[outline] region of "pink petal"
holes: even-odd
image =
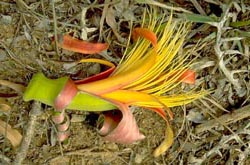
[[[62,142],[62,141],[66,140],[69,136],[70,135],[70,131],[68,129],[67,131],[61,132],[57,132],[57,137],[58,141]]]
[[[69,129],[70,123],[69,116],[65,114],[65,110],[64,110],[58,114],[52,116],[52,118],[53,122],[57,125],[56,126],[58,132],[57,133],[57,137],[58,141],[63,141],[67,139],[70,133]]]
[[[67,105],[69,105],[72,100],[76,94],[77,94],[78,90],[74,82],[70,79],[69,79],[62,90],[61,91],[58,95],[56,99],[55,98],[54,106],[57,111],[61,111],[67,107]]]
[[[70,125],[70,122],[69,117],[67,114],[66,117],[63,123],[61,123],[56,126],[58,131],[63,132],[67,131]]]
[[[55,124],[59,124],[63,122],[65,118],[65,114],[64,109],[63,111],[57,114],[52,115],[52,120]]]
[[[145,136],[140,133],[134,117],[128,106],[120,103],[115,103],[120,109],[120,113],[116,113],[108,112],[104,114],[104,118],[105,117],[103,126],[100,130],[99,132],[103,137],[104,135],[104,139],[109,141],[114,142],[125,144],[130,144],[136,141],[141,140],[145,138]]]

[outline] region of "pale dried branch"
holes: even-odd
[[[218,120],[222,123],[227,125],[233,123],[237,122],[237,121],[241,120],[250,116],[250,105],[248,105],[236,110],[235,110],[231,113],[223,115],[222,116],[217,118],[217,119],[210,120],[197,126],[195,129],[196,134],[197,133],[200,133],[211,129],[220,125],[220,123],[216,121],[218,121]]]
[[[37,123],[38,118],[41,113],[41,106],[39,102],[34,102],[32,106],[32,108],[30,114],[30,119],[27,125],[26,133],[25,134],[22,141],[21,145],[18,150],[17,153],[15,160],[13,163],[14,165],[18,165],[22,164],[23,161],[26,157],[31,141],[34,135],[35,130]]]
[[[55,0],[52,0],[52,4],[53,18],[53,22],[54,22],[53,26],[54,32],[55,42],[55,46],[57,55],[59,55],[58,40],[57,25],[57,20],[55,8]]]
[[[191,13],[193,12],[184,9],[180,7],[177,7],[169,6],[163,3],[153,0],[135,0],[138,2],[136,3],[141,3],[150,5],[159,7],[165,9],[173,11],[175,11],[187,13]]]
[[[224,54],[225,56],[225,51],[221,50],[222,45],[225,40],[229,40],[227,39],[222,39],[222,35],[225,30],[225,26],[224,28],[226,22],[230,16],[230,15],[229,11],[232,5],[232,3],[229,4],[231,5],[228,5],[224,13],[222,18],[221,18],[220,22],[213,22],[212,25],[218,28],[217,29],[216,43],[214,47],[214,49],[218,59],[219,59],[219,63],[218,64],[221,70],[230,82],[238,89],[242,88],[241,87],[239,83],[238,84],[239,80],[240,79],[236,79],[233,77],[233,73],[227,68],[226,67],[223,58]]]
[[[239,157],[239,163],[237,164],[242,165],[244,165],[246,160],[249,158],[250,154],[250,142],[246,144],[249,146],[243,151],[241,151],[238,157]]]
[[[198,12],[203,15],[206,15],[206,13],[200,5],[197,0],[189,0],[191,1]]]

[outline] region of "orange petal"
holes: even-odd
[[[155,97],[149,94],[141,92],[129,90],[115,90],[115,91],[108,93],[107,93],[100,95],[101,97],[106,99],[109,100],[114,100],[123,104],[130,105],[140,106],[153,111],[160,115],[164,120],[168,120],[166,118],[166,114],[164,110],[165,109],[169,115],[169,116],[172,121],[173,117],[173,114],[170,109],[163,104]]]
[[[110,100],[110,99],[127,105],[131,105],[140,106],[153,111],[160,115],[164,120],[168,120],[166,118],[166,114],[163,108],[167,108],[167,112],[169,113],[169,111],[171,112],[171,116],[169,117],[173,117],[172,115],[173,115],[169,108],[168,108],[164,105],[155,97],[146,93],[134,91],[126,90],[115,90],[115,91],[101,95],[103,98]]]
[[[149,94],[141,92],[129,90],[115,90],[115,91],[101,95],[101,97],[106,99],[109,100],[113,100],[117,102],[119,102],[123,104],[130,105],[140,106],[153,111],[160,115],[164,120],[168,120],[166,118],[166,114],[164,110],[165,108],[169,114],[170,113],[169,115],[172,120],[173,116],[173,115],[169,108],[164,105],[155,97]]]
[[[121,88],[138,79],[146,73],[155,63],[156,56],[153,54],[148,57],[136,63],[133,67],[137,69],[127,71],[122,74],[115,75],[102,80],[97,81],[85,84],[81,84],[77,86],[78,89],[83,91],[97,95],[98,95],[116,90]]]
[[[178,81],[189,84],[195,84],[195,71],[189,69],[185,71],[179,76],[180,77],[176,80]],[[179,72],[181,71],[175,71],[169,75],[166,79],[168,80],[172,78],[173,76],[181,74]],[[158,82],[161,83],[164,81],[165,81],[165,77],[167,76],[163,75],[162,76],[161,75],[159,79],[162,80]]]
[[[150,41],[155,48],[157,44],[157,35],[156,37],[155,33],[150,30],[146,28],[134,28],[132,32],[132,36],[133,40],[137,40],[140,37],[142,37]]]
[[[79,40],[68,35],[64,35],[61,40],[60,38],[58,44],[60,44],[58,45],[64,49],[75,52],[86,54],[93,54],[101,52],[107,49],[108,48],[108,44],[104,43],[92,43],[85,41]]]
[[[178,80],[185,83],[191,84],[195,84],[195,71],[189,69],[185,71],[184,72],[184,73],[180,76]]]
[[[100,96],[108,100],[110,99],[124,104],[131,105],[139,106],[144,107],[158,108],[162,108],[165,106],[161,104],[158,99],[151,95],[146,93],[136,91],[128,90],[116,90],[108,93],[102,94]]]

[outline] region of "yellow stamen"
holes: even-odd
[[[81,63],[85,63],[92,62],[102,64],[110,67],[114,67],[116,66],[112,63],[108,61],[100,59],[92,58],[88,58],[90,59],[82,59],[78,62]]]

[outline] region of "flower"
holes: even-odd
[[[102,111],[104,115],[104,122],[102,127],[99,132],[107,140],[126,144],[132,143],[145,137],[140,132],[135,119],[130,109],[130,106],[137,106],[152,110],[159,114],[166,122],[166,137],[159,147],[154,152],[154,156],[158,156],[165,152],[173,143],[174,135],[173,131],[167,118],[166,111],[170,119],[173,119],[173,115],[169,108],[184,105],[204,96],[207,92],[204,90],[197,91],[193,89],[186,91],[180,88],[180,83],[195,84],[195,72],[189,69],[192,61],[187,63],[191,50],[179,55],[178,53],[183,44],[186,35],[188,31],[188,24],[184,23],[180,24],[172,23],[172,14],[169,18],[168,22],[164,23],[161,19],[159,22],[155,11],[149,14],[148,23],[146,23],[145,14],[143,20],[142,27],[136,28],[132,31],[132,37],[136,42],[131,50],[129,46],[125,54],[117,67],[113,64],[107,61],[99,59],[84,59],[80,62],[97,62],[109,66],[109,69],[101,73],[79,81],[73,81],[67,77],[54,80],[48,79],[41,74],[34,75],[24,94],[24,101],[37,100],[54,107],[60,113],[54,117],[54,121],[58,124],[63,123],[64,117],[64,109],[82,110],[91,111]],[[73,51],[85,53],[95,53],[103,50],[107,48],[107,44],[82,42],[66,35],[58,44],[64,48]],[[61,124],[63,132],[68,126],[67,121],[64,128]],[[121,111],[109,111],[109,110],[119,109]],[[65,139],[66,135],[61,138],[61,140]],[[36,89],[40,89],[38,93]],[[91,50],[92,48],[97,50]]]

